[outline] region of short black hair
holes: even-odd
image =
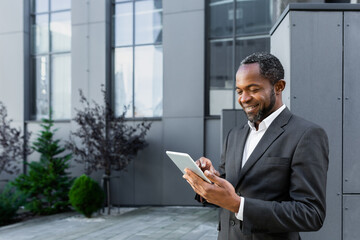
[[[269,53],[263,52],[258,52],[252,54],[248,56],[241,62],[240,66],[243,65],[247,64],[258,63],[259,64],[260,72],[261,76],[269,80],[272,84],[273,85],[279,81],[279,80],[284,79],[284,70],[282,65],[278,58],[273,55]]]

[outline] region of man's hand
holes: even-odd
[[[235,192],[235,190],[231,183],[219,177],[215,174],[210,172],[209,170],[205,170],[205,174],[213,184],[210,184],[202,179],[197,175],[187,168],[185,170],[186,174],[183,175],[183,176],[191,186],[195,192],[207,200],[207,202],[214,204],[231,211],[237,213],[239,209],[240,203],[240,198]]]
[[[216,175],[216,176],[220,176],[219,172],[213,167],[212,163],[208,158],[202,157],[195,162],[202,171],[205,172],[207,170]]]

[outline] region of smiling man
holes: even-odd
[[[215,170],[210,160],[203,157],[196,162],[214,184],[209,184],[187,169],[184,177],[201,199],[220,206],[219,232],[218,239],[224,240],[241,239],[263,240],[300,239],[299,232],[304,231],[315,231],[321,228],[325,218],[326,183],[328,164],[328,139],[324,130],[320,127],[291,113],[282,101],[282,92],[285,88],[284,71],[280,61],[273,55],[266,53],[254,53],[243,60],[236,74],[236,91],[238,95],[238,101],[247,115],[248,124],[236,127],[229,132],[225,141],[219,171]]]

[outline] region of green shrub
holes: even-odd
[[[39,162],[32,162],[28,164],[29,170],[28,175],[22,174],[16,178],[12,184],[28,196],[27,202],[25,208],[33,213],[43,215],[52,214],[69,210],[69,204],[68,193],[73,180],[67,171],[71,154],[63,154],[65,150],[64,148],[60,147],[59,140],[54,140],[54,133],[57,131],[52,129],[53,125],[53,121],[50,114],[50,119],[42,119],[42,123],[41,126],[43,130],[38,134],[38,138],[33,144],[33,149],[41,154]]]
[[[8,184],[4,189],[0,195],[0,225],[3,225],[9,223],[15,217],[16,213],[20,206],[21,206],[25,203],[26,197],[23,193],[19,191],[15,188]]]
[[[104,193],[99,184],[89,177],[85,175],[82,175],[75,180],[73,185],[70,190],[69,194],[69,198],[70,202],[76,211],[80,212],[88,218],[90,218],[92,214],[101,208],[103,204],[104,200]]]

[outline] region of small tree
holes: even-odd
[[[111,174],[111,170],[120,171],[126,168],[131,160],[136,156],[137,152],[147,146],[145,139],[146,134],[152,124],[143,121],[134,126],[126,122],[126,107],[121,115],[117,117],[111,108],[109,103],[106,98],[106,92],[103,85],[101,89],[104,101],[103,106],[93,101],[92,107],[89,102],[80,89],[79,91],[80,97],[80,101],[84,106],[82,110],[76,109],[76,115],[74,119],[79,126],[75,132],[71,132],[70,141],[67,142],[67,147],[72,150],[73,154],[76,156],[75,161],[80,163],[84,163],[85,169],[85,174],[89,175],[94,171],[102,169],[105,171],[103,182],[107,184],[107,196],[108,206],[110,205],[109,186],[109,179]],[[79,139],[81,144],[77,145],[74,139]]]
[[[21,129],[12,128],[11,125],[12,119],[8,120],[7,117],[7,110],[4,104],[0,100],[0,175],[2,171],[9,173],[9,174],[18,173],[19,171],[18,165],[23,157],[31,153],[31,149],[24,145],[28,139],[30,135],[30,133],[26,135],[21,135]]]
[[[37,140],[33,144],[33,149],[41,154],[39,162],[33,162],[29,163],[29,171],[28,175],[23,174],[14,180],[13,185],[28,195],[28,200],[25,207],[33,213],[45,215],[69,210],[69,204],[68,193],[73,180],[66,171],[69,167],[69,161],[71,157],[71,154],[67,154],[63,155],[65,148],[60,147],[59,140],[54,140],[54,134],[57,129],[53,130],[53,121],[50,114],[49,119],[42,119],[41,127],[44,129],[38,134]]]
[[[90,218],[92,214],[101,208],[103,204],[104,198],[104,193],[103,191],[97,182],[93,180],[89,177],[85,175],[82,175],[75,180],[69,192],[69,196],[70,202],[75,209],[77,211],[83,214],[88,218]]]

